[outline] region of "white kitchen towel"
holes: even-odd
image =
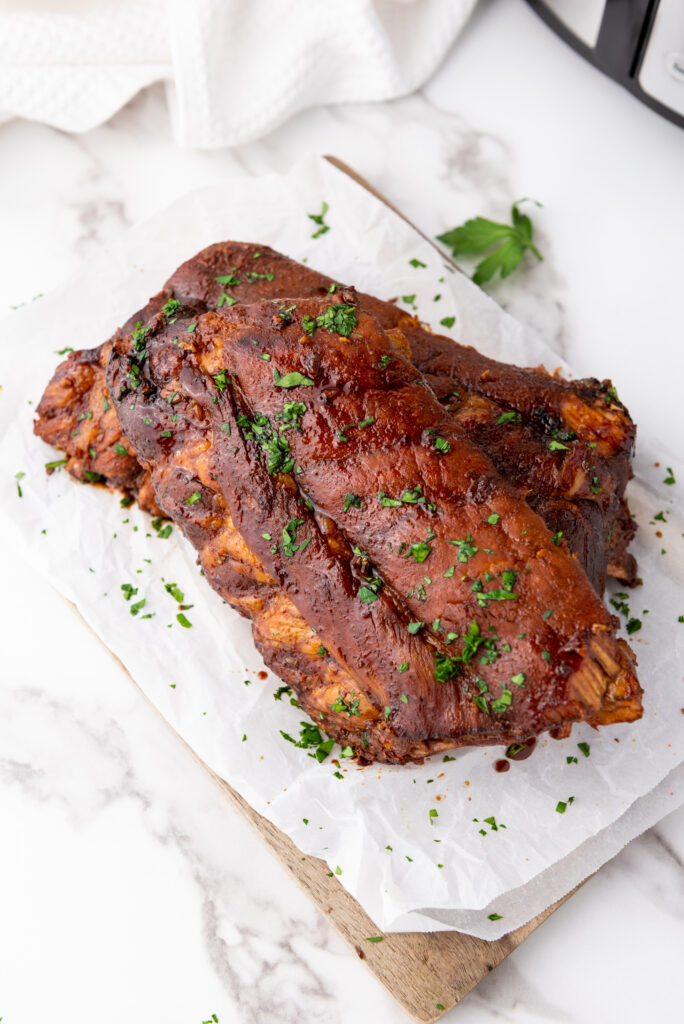
[[[384,100],[411,92],[432,74],[466,21],[477,0],[153,0],[0,0],[0,121],[23,116],[67,131],[82,132],[104,122],[144,87],[156,81],[165,81],[175,140],[184,147],[232,146],[258,138],[302,109],[325,103]]]

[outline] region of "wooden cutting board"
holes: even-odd
[[[294,879],[379,981],[410,1016],[422,1024],[437,1021],[462,999],[576,891],[571,892],[525,925],[492,942],[454,931],[427,933],[413,932],[383,933],[358,903],[343,887],[324,861],[304,854],[287,835],[258,813],[225,781],[210,768],[172,727],[135,681],[121,661],[103,644],[111,657],[115,659],[142,697],[219,788],[229,802],[255,830]],[[91,629],[76,607],[71,606],[86,627]],[[382,936],[382,942],[368,942],[370,936]]]
[[[411,1017],[422,1024],[437,1021],[462,999],[574,893],[569,894],[523,926],[492,942],[454,931],[427,933],[414,932],[382,933],[356,900],[346,891],[324,861],[304,855],[286,835],[259,814],[226,782],[214,773],[170,726],[119,661],[120,666],[143,697],[155,710],[179,741],[212,779],[230,803],[252,826],[271,849],[275,856],[380,982]],[[328,156],[328,160],[410,223],[401,213],[359,175],[337,158]],[[368,936],[381,936],[382,942],[368,942]],[[440,249],[441,258],[459,269]],[[431,245],[430,239],[418,231]]]

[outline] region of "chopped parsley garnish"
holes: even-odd
[[[488,518],[487,516],[486,522],[491,525],[497,525],[500,519],[500,515],[496,513],[492,513]]]
[[[294,428],[300,433],[302,432],[301,423],[301,419],[306,411],[307,407],[303,402],[290,401],[284,403],[282,413],[276,414],[275,419],[279,426],[279,430],[282,431]]]
[[[498,418],[495,425],[500,425],[511,422],[521,422],[521,414],[516,411],[508,411],[501,414]]]
[[[345,495],[343,512],[347,512],[350,507],[362,508],[363,503],[361,497],[348,491]]]
[[[416,635],[425,625],[425,623],[421,621],[413,621],[408,624],[408,632],[412,635]]]
[[[414,504],[425,502],[425,498],[421,492],[421,485],[416,485],[415,488],[405,489],[401,496],[401,500],[403,503]]]
[[[298,529],[304,524],[304,520],[298,519],[292,519],[283,529],[282,533],[283,539],[282,551],[288,557],[293,557],[297,551],[303,551],[310,541],[310,537],[300,543],[296,543],[296,537]]]
[[[129,583],[125,583],[121,585],[121,590],[126,601],[130,600],[132,596],[134,596],[138,593],[138,589]]]
[[[484,591],[484,585],[479,579],[474,582],[470,589],[475,592],[477,601],[480,607],[487,607],[487,603],[491,600],[506,600],[517,599],[517,595],[512,592],[517,578],[519,574],[517,570],[508,569],[503,571],[502,576],[502,587],[488,591]]]
[[[407,671],[409,667],[409,663],[405,661],[404,661],[397,666],[397,671],[401,673],[403,673]],[[388,715],[385,716],[388,717]]]
[[[554,545],[559,546],[561,545],[563,534],[562,530],[555,533],[552,537],[552,541]]]
[[[331,305],[321,314],[315,318],[315,322],[312,318],[304,318],[308,321],[304,329],[310,335],[318,327],[341,336],[348,338],[353,330],[358,324],[356,308],[353,304],[340,303]]]
[[[432,438],[434,449],[441,454],[446,454],[451,451],[451,443],[443,437],[437,436],[434,430],[428,430],[427,432]]]
[[[448,316],[440,319],[440,324],[448,328],[453,328],[455,321],[455,316]]]
[[[429,556],[432,550],[431,545],[425,542],[421,542],[419,543],[415,543],[410,546],[409,555],[413,557],[417,563],[423,563]]]
[[[511,677],[511,682],[515,685],[522,687],[524,685],[526,677],[524,673],[521,672],[516,674]]]
[[[638,631],[642,628],[642,623],[640,619],[634,618],[630,618],[627,622],[625,628],[628,634],[631,635]]]
[[[178,622],[182,627],[187,628],[191,628],[192,624],[186,617],[183,612],[177,614],[176,618]]]
[[[375,602],[378,598],[377,588],[373,588],[373,586],[364,585],[359,588],[358,595],[359,599],[364,603],[369,604]]]
[[[131,454],[128,451],[124,446],[119,443],[115,443],[113,447],[115,452],[123,456],[127,456]]]
[[[378,494],[378,498],[380,502],[383,507],[401,507],[402,503],[401,500],[391,498],[386,495],[384,491],[380,491]]]
[[[555,809],[558,814],[564,814],[568,806],[574,802],[574,796],[570,796],[566,801],[559,801],[557,804]]]
[[[363,429],[367,426],[371,425],[375,422],[375,418],[371,416],[361,421],[357,425],[359,429]]]
[[[415,304],[416,294],[411,294],[409,295],[405,295],[401,297],[403,302],[409,305]]]
[[[443,573],[443,577],[448,578],[453,577],[455,572],[455,567],[456,566],[452,565]]]
[[[330,738],[324,740],[319,728],[312,722],[303,721],[299,723],[301,728],[299,740],[295,740],[286,732],[280,730],[282,736],[296,747],[306,749],[315,748],[314,752],[308,755],[313,757],[320,763],[326,760],[334,745],[334,740]],[[353,754],[345,754],[341,756],[352,756]]]
[[[479,551],[478,547],[474,545],[473,536],[469,533],[465,539],[459,539],[451,540],[448,542],[458,548],[457,558],[460,563],[465,563]]]
[[[630,615],[630,610],[627,601],[628,595],[621,592],[619,592],[609,599],[611,604],[618,612],[620,612],[628,618]]]
[[[226,286],[230,287],[234,287],[240,285],[240,279],[235,275],[231,273],[231,274],[222,275],[215,277],[215,281],[220,284]]]
[[[503,916],[495,912],[488,915],[488,920],[493,921],[495,921],[503,919]]]
[[[565,451],[570,450],[568,446],[556,440],[551,440],[548,444],[548,449],[553,452],[556,451]]]
[[[266,280],[270,282],[273,281],[275,276],[273,272],[258,273],[254,271],[245,272],[245,277],[248,283],[254,283],[258,280]]]
[[[345,698],[340,689],[337,700],[329,706],[332,711],[345,714],[349,717],[360,715],[359,707],[360,699],[358,696],[354,696],[354,690],[351,691],[348,698]]]
[[[291,455],[289,441],[282,433],[274,431],[267,416],[263,414],[257,414],[253,421],[245,416],[240,416],[237,421],[246,439],[255,441],[268,457],[267,469],[270,474],[289,473],[294,467],[294,459]],[[296,424],[283,422],[278,430],[283,431]]]
[[[670,467],[666,467],[667,472],[668,476],[664,479],[663,483],[667,485],[672,485],[676,483],[673,471]]]
[[[385,369],[391,362],[395,360],[395,357],[383,354],[380,359],[379,363],[375,364],[375,368],[381,369]]]
[[[185,499],[185,504],[189,506],[201,500],[202,495],[200,491],[195,491]]]
[[[446,682],[452,679],[459,674],[462,670],[460,659],[456,658],[454,659],[450,658],[441,652],[436,652],[434,656],[435,661],[434,672],[434,677],[437,682]]]
[[[430,824],[434,824],[435,820],[439,815],[437,809],[431,808],[428,813]]]
[[[403,703],[408,704],[409,702],[409,698],[406,694],[402,693],[401,695],[400,693],[400,699]]]
[[[589,743],[585,742],[579,742],[577,745],[580,750],[586,759],[590,756],[590,747]]]
[[[311,236],[314,239],[318,238],[330,230],[330,226],[324,223],[325,216],[329,209],[328,203],[323,200],[321,212],[320,214],[306,214],[318,227]]]
[[[409,260],[410,265],[415,268],[424,268],[428,265],[416,258],[413,258]]]
[[[68,458],[64,458],[45,463],[45,470],[59,470],[69,462]]]
[[[165,583],[164,585],[166,592],[170,594],[177,602],[177,603],[182,604],[184,600],[184,594],[178,587],[175,583]]]
[[[278,387],[289,388],[300,386],[314,386],[314,381],[297,371],[289,372],[282,376],[274,366],[274,385]]]
[[[491,710],[497,713],[502,713],[512,704],[512,692],[507,688],[502,686],[502,691],[500,697],[491,703]]]
[[[171,324],[175,323],[177,319],[177,314],[181,305],[180,301],[174,298],[170,298],[162,307],[162,311],[168,323]]]
[[[464,635],[464,646],[460,657],[464,664],[468,664],[472,659],[481,645],[487,642],[485,637],[481,635],[478,623],[475,620],[471,623],[468,634]]]

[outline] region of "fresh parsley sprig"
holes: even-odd
[[[499,270],[502,278],[507,277],[519,264],[524,254],[528,249],[541,261],[543,257],[533,242],[533,228],[530,218],[519,210],[520,203],[537,200],[520,199],[512,204],[510,225],[495,222],[479,216],[468,220],[463,224],[436,237],[451,249],[454,258],[462,255],[485,252],[496,246],[476,267],[472,279],[478,286],[490,280]]]

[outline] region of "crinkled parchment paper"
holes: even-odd
[[[147,516],[101,488],[79,485],[61,471],[47,477],[43,464],[60,456],[31,434],[34,406],[59,359],[56,350],[96,346],[149,297],[181,262],[213,241],[230,238],[269,244],[332,275],[383,297],[414,295],[419,315],[433,322],[454,315],[453,336],[507,361],[555,368],[561,361],[539,337],[510,318],[465,276],[447,271],[435,250],[389,209],[325,161],[297,165],[288,175],[238,180],[198,191],[126,234],[58,291],[5,318],[0,349],[0,482],[4,533],[72,601],[167,719],[203,759],[308,854],[322,856],[380,927],[393,930],[457,928],[491,940],[526,921],[611,857],[626,842],[684,800],[684,690],[682,683],[684,642],[683,521],[675,500],[684,482],[683,465],[648,438],[648,424],[641,427],[635,480],[629,486],[629,501],[641,527],[634,548],[645,585],[629,595],[630,612],[644,624],[633,638],[646,695],[642,722],[594,731],[580,726],[567,741],[541,740],[533,757],[501,775],[492,770],[501,749],[470,749],[417,766],[360,768],[345,760],[320,763],[282,738],[281,730],[297,737],[302,714],[285,698],[274,702],[277,678],[258,679],[263,665],[251,642],[249,624],[222,602],[199,575],[194,552],[175,528],[170,539],[159,539]],[[184,592],[190,629],[176,620],[178,606],[161,581],[174,582]],[[313,241],[309,213],[317,213],[326,200],[330,230]],[[128,603],[120,587],[128,582],[139,591]],[[665,466],[671,466],[679,483],[665,486]],[[131,604],[145,598],[145,608],[131,616]],[[579,741],[590,743],[589,758],[578,747]],[[555,806],[574,797],[563,815]],[[412,257],[427,267],[411,267]]]

